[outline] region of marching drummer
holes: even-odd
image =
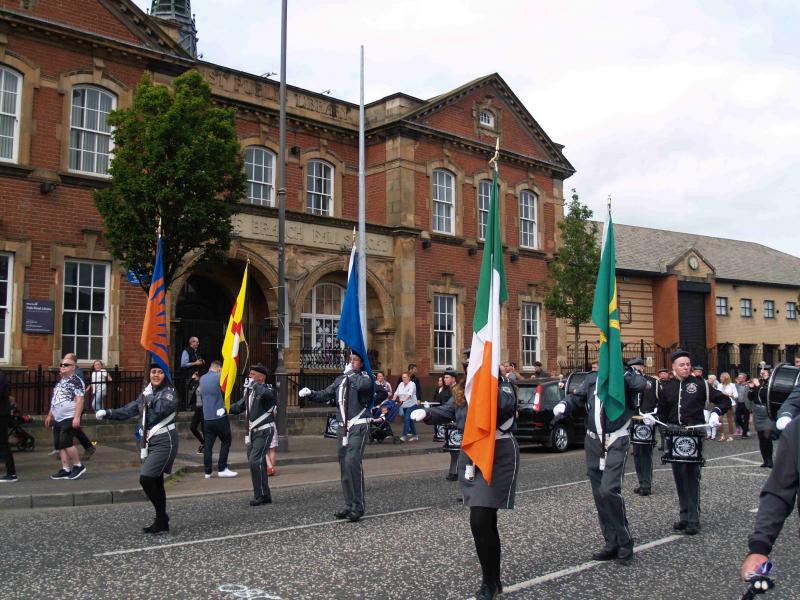
[[[689,352],[680,349],[671,354],[671,359],[674,378],[660,386],[657,407],[658,418],[668,424],[684,428],[705,424],[704,408],[708,400],[716,406],[710,413],[708,425],[712,427],[719,427],[720,418],[731,406],[731,401],[728,396],[708,385],[704,378],[693,376]],[[673,529],[685,532],[688,536],[699,533],[700,463],[672,462],[672,469],[679,501],[680,511],[679,520],[673,524]],[[646,424],[655,424],[655,419],[649,415],[645,417]],[[702,436],[698,442],[702,444]]]
[[[652,454],[656,436],[652,436],[653,443],[632,443],[635,468],[638,480],[638,484],[633,491],[640,496],[650,496],[652,486]],[[658,395],[658,380],[644,374],[645,364],[643,358],[639,357],[630,360],[627,365],[642,374],[650,385],[646,386],[645,390],[637,394],[637,405],[640,416],[655,411]]]

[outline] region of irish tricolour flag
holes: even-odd
[[[481,472],[487,483],[491,484],[495,445],[495,435],[497,418],[498,376],[501,349],[500,344],[501,338],[500,321],[501,305],[507,301],[507,293],[500,231],[497,156],[493,159],[494,171],[485,240],[473,324],[473,334],[465,392],[469,406],[462,444],[462,448]]]

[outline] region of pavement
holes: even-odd
[[[135,443],[99,443],[93,456],[85,462],[88,471],[78,480],[51,480],[49,476],[60,468],[59,460],[48,454],[52,449],[41,443],[33,452],[15,452],[14,457],[19,480],[15,483],[5,483],[0,486],[0,509],[42,508],[146,501],[139,484],[140,453]],[[230,468],[240,474],[234,478],[218,478],[216,465],[220,442],[215,443],[212,480],[204,479],[203,455],[196,453],[199,444],[194,437],[182,437],[172,475],[167,478],[165,486],[169,498],[176,498],[247,491],[251,489],[248,464],[242,436],[235,433],[228,461]],[[317,435],[298,435],[289,437],[288,451],[277,453],[276,475],[270,479],[270,486],[275,488],[338,480],[338,464],[336,440]],[[433,431],[431,427],[420,425],[420,441],[393,444],[391,438],[365,446],[364,463],[390,458],[441,452],[442,443],[432,441]],[[83,448],[78,447],[79,457],[84,455]]]

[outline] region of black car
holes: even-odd
[[[565,398],[565,387],[572,389],[580,385],[586,373],[574,372],[567,379],[551,378],[534,379],[517,382],[518,392],[518,416],[515,435],[520,442],[542,443],[555,452],[565,452],[571,444],[578,443],[582,444],[585,436],[585,410],[582,408],[575,410],[569,415],[553,423],[553,407]],[[565,384],[563,388],[559,385],[562,381]]]

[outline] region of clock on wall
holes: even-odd
[[[699,266],[699,262],[696,256],[692,255],[691,255],[688,260],[688,264],[691,269],[693,270],[697,270]]]

